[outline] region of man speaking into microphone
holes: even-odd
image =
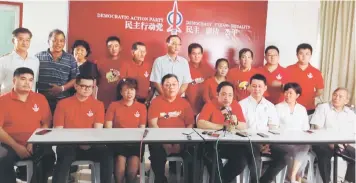
[[[205,104],[198,118],[197,124],[198,128],[203,129],[222,130],[226,130],[234,128],[238,130],[242,130],[246,129],[246,125],[244,117],[242,111],[241,107],[236,100],[233,100],[234,96],[234,88],[232,84],[228,82],[221,82],[217,88],[217,98],[212,100],[211,102]],[[243,171],[244,167],[239,167],[238,158],[236,155],[237,149],[236,150],[237,145],[229,144],[222,144],[218,146],[219,154],[219,167],[221,178],[223,182],[230,182],[239,174]],[[207,157],[205,163],[208,168],[208,171],[211,171],[212,161],[216,161],[213,159],[214,149],[215,143],[211,144],[207,144],[206,147],[207,152]],[[228,161],[223,168],[221,158],[226,158]],[[216,182],[220,182],[219,178],[215,178]],[[218,173],[219,172],[215,171],[217,177],[219,177]],[[210,176],[212,172],[209,172]]]

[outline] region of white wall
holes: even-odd
[[[273,44],[277,46],[280,50],[280,62],[282,66],[287,66],[297,62],[296,53],[296,48],[301,43],[309,43],[313,48],[313,54],[311,64],[320,69],[320,62],[319,60],[320,56],[319,52],[320,52],[318,40],[319,26],[319,13],[320,1],[269,1],[268,6],[268,10],[266,32],[266,46]]]
[[[320,1],[303,1],[299,2],[287,1],[269,1],[268,5],[268,9],[266,33],[266,46],[272,44],[278,46],[280,50],[281,64],[283,66],[287,66],[296,62],[296,55],[295,51],[298,44],[305,42],[310,43],[315,50],[312,59],[312,64],[318,68],[320,66],[317,45],[318,35],[319,9]],[[36,53],[47,48],[47,36],[51,29],[58,28],[67,33],[68,27],[68,0],[54,1],[37,1],[15,0],[17,2],[23,2],[23,27],[29,28],[34,34],[30,50],[31,53]]]

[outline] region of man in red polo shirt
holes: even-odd
[[[285,82],[287,78],[287,76],[286,69],[280,66],[279,63],[279,50],[276,46],[272,45],[268,46],[265,50],[265,59],[267,63],[262,67],[260,67],[258,72],[259,72],[266,77],[267,81],[267,90],[264,95],[267,100],[274,104],[278,104],[279,102],[283,101],[282,94],[282,87]]]
[[[303,94],[297,100],[297,102],[304,106],[307,110],[308,114],[309,115],[313,114],[315,110],[315,98],[321,96],[324,88],[324,81],[321,72],[310,64],[310,60],[312,55],[313,50],[310,44],[303,43],[298,46],[296,50],[298,61],[296,64],[287,67],[286,71],[288,74],[287,82],[296,82],[301,86]]]
[[[203,48],[200,44],[196,43],[193,43],[188,46],[188,52],[190,60],[189,63],[190,73],[192,78],[192,82],[189,85],[186,91],[186,97],[190,104],[193,109],[195,115],[197,115],[201,110],[204,104],[203,97],[203,84],[206,79],[212,74],[205,71],[204,73],[204,65],[202,64],[203,52]]]
[[[252,67],[253,57],[253,53],[251,49],[247,48],[244,48],[239,51],[239,60],[238,67],[230,69],[227,76],[227,80],[231,82],[235,87],[235,98],[239,101],[243,99],[248,97],[250,95],[249,86],[249,80],[257,71],[257,69],[253,68]]]
[[[76,93],[74,96],[61,100],[57,105],[54,116],[54,128],[103,128],[104,118],[104,108],[103,103],[95,99],[91,96],[93,91],[94,83],[94,78],[91,78],[79,75],[77,76],[75,85]],[[96,162],[100,162],[100,179],[102,183],[111,182],[113,170],[113,156],[105,146],[74,145],[65,145],[61,146],[57,146],[56,153],[57,151],[57,162],[54,169],[54,173],[52,183],[63,183],[67,181],[71,164],[76,160],[91,160]]]
[[[16,176],[13,168],[16,162],[25,159],[36,160],[35,165],[35,170],[31,180],[26,180],[29,182],[43,183],[47,182],[48,175],[52,170],[55,159],[54,152],[50,148],[38,147],[26,142],[37,128],[48,128],[51,124],[52,117],[48,102],[42,94],[32,92],[31,90],[34,83],[34,74],[32,70],[28,68],[20,67],[15,70],[13,80],[14,85],[12,91],[0,97],[0,143],[0,176],[1,182],[12,183],[16,183]],[[43,172],[41,177],[36,176],[36,173]]]
[[[122,71],[122,77],[127,78],[132,78],[137,80],[138,86],[136,93],[136,100],[141,103],[145,104],[147,106],[151,100],[154,94],[154,92],[153,87],[150,86],[150,82],[149,77],[151,72],[152,66],[152,64],[146,61],[144,61],[147,51],[146,50],[146,46],[144,43],[140,42],[135,42],[132,46],[132,54],[133,58],[132,61],[123,64]]]
[[[97,96],[98,100],[103,101],[105,109],[107,109],[110,103],[116,100],[116,87],[118,83],[122,77],[121,71],[123,62],[119,60],[121,48],[120,44],[120,38],[115,36],[111,36],[106,39],[106,44],[108,52],[108,56],[100,59],[97,63],[97,67],[99,72],[98,87],[98,92]]]
[[[179,89],[178,77],[172,74],[166,74],[162,79],[161,86],[162,84],[163,95],[158,96],[153,99],[148,113],[148,122],[150,128],[192,128],[194,123],[194,115],[191,107],[189,103],[184,99],[178,96],[177,96]],[[153,170],[155,174],[155,183],[166,183],[167,179],[165,176],[165,169],[166,159],[168,155],[175,154],[180,154],[184,148],[178,144],[162,144],[157,145],[149,145],[150,153],[151,165]]]
[[[204,107],[199,115],[197,123],[198,128],[205,129],[219,130],[225,128],[237,128],[238,130],[242,130],[246,129],[246,125],[245,121],[241,107],[238,102],[234,98],[234,86],[229,82],[224,81],[219,84],[217,88],[217,98],[208,103],[205,104]],[[239,156],[237,156],[237,145],[230,144],[228,145],[223,144],[218,146],[220,157],[228,159],[228,163],[223,166],[220,158],[219,161],[219,165],[221,172],[221,178],[223,182],[230,182],[239,174],[244,170],[244,166],[239,166]],[[207,144],[206,147],[208,152],[208,156],[210,160],[214,160],[213,156],[215,143],[213,144]],[[206,164],[211,175],[211,161],[207,160]],[[219,179],[218,171],[213,172],[216,174],[217,180]]]

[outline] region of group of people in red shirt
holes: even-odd
[[[288,83],[298,83],[304,94],[299,96],[298,103],[305,107],[309,115],[315,111],[315,98],[322,94],[324,84],[321,72],[310,64],[313,48],[308,44],[302,43],[296,48],[297,63],[286,68],[279,65],[279,49],[275,46],[268,46],[265,51],[266,64],[260,68],[252,68],[253,51],[247,48],[240,49],[239,54],[238,67],[230,68],[230,61],[224,58],[218,59],[215,64],[215,73],[205,73],[202,59],[204,50],[200,44],[193,43],[188,46],[189,62],[179,55],[181,46],[181,38],[177,35],[170,35],[166,40],[168,54],[157,58],[152,65],[144,59],[147,52],[145,43],[137,42],[132,45],[132,61],[120,61],[120,39],[115,36],[108,37],[106,44],[109,56],[94,63],[87,60],[91,51],[88,43],[83,40],[77,40],[72,47],[72,52],[79,70],[78,74],[73,81],[69,77],[67,85],[61,87],[63,91],[73,87],[73,95],[59,100],[54,109],[51,108],[44,95],[32,91],[35,74],[32,69],[25,67],[16,68],[12,77],[14,89],[0,97],[0,177],[5,182],[14,183],[16,177],[13,167],[16,161],[29,158],[36,161],[36,169],[33,180],[40,183],[45,182],[50,174],[55,160],[51,147],[33,145],[26,142],[37,128],[145,128],[186,128],[220,129],[224,127],[225,113],[231,112],[231,121],[241,130],[247,128],[246,117],[238,101],[245,99],[255,92],[257,96],[265,98],[275,105],[283,100],[284,85]],[[57,160],[53,170],[53,183],[67,182],[72,162],[78,159],[87,159],[100,162],[100,182],[111,182],[113,171],[116,182],[134,182],[138,172],[142,150],[139,144],[129,145],[106,145],[60,145],[56,147]],[[164,171],[168,155],[183,155],[188,148],[183,144],[149,144],[151,166],[155,174],[155,183],[167,182]],[[224,155],[229,161],[225,166],[220,165],[222,182],[228,182],[238,175],[248,163],[243,161],[249,151],[240,151],[249,148],[244,146],[221,146]],[[261,183],[271,182],[276,174],[286,164],[282,161],[275,170],[267,171],[260,179]],[[51,34],[48,41],[53,41],[48,51],[50,54],[56,47],[56,40],[64,37],[63,32],[57,31]],[[207,145],[206,157],[210,157],[212,146]],[[278,148],[271,148],[275,155],[281,155]],[[260,88],[266,87],[267,92],[259,92]],[[258,153],[267,147],[258,147]],[[221,108],[232,107],[230,112]],[[71,81],[72,87],[68,86]]]

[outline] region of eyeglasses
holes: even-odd
[[[87,89],[85,90],[93,89],[94,86],[90,85],[79,85],[81,89]]]

